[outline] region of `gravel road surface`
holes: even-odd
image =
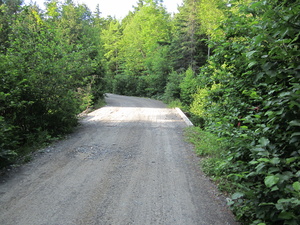
[[[195,225],[216,225],[237,224],[226,206],[226,202],[210,181],[200,170],[198,159],[192,151],[192,146],[183,140],[183,130],[187,126],[175,109],[168,109],[162,102],[143,98],[130,97],[108,94],[107,99],[108,105],[89,114],[81,120],[81,124],[74,133],[64,140],[58,142],[38,152],[32,161],[12,172],[0,182],[0,225],[127,225],[131,224],[142,225]]]

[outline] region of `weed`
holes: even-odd
[[[227,175],[228,168],[230,167],[229,163],[227,159],[227,153],[230,146],[229,142],[225,139],[221,139],[217,136],[207,131],[205,131],[198,127],[188,127],[185,132],[186,139],[195,146],[195,151],[197,155],[202,157],[200,165],[204,173],[210,176],[218,186],[221,191],[226,193],[234,191],[233,186],[229,181]]]

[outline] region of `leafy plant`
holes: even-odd
[[[193,110],[201,116],[205,115],[206,129],[223,137],[230,138],[234,146],[228,153],[227,159],[231,165],[224,170],[228,177],[236,186],[230,205],[239,219],[248,224],[298,224],[300,220],[299,213],[299,194],[298,190],[299,174],[299,111],[299,53],[299,1],[257,1],[243,4],[239,1],[231,1],[231,6],[223,13],[227,17],[222,28],[226,37],[216,42],[214,54],[211,58],[211,63],[202,69],[201,75],[206,77],[207,85],[201,88],[194,100]],[[219,86],[213,91],[211,90],[212,84],[211,80]],[[219,167],[214,164],[210,170]]]
[[[101,87],[101,51],[97,50],[97,44],[93,41],[98,39],[96,30],[90,26],[92,22],[87,8],[69,2],[64,4],[49,3],[48,19],[44,18],[36,6],[17,6],[12,12],[9,5],[1,3],[0,21],[10,21],[1,32],[5,40],[1,39],[0,60],[0,130],[0,167],[5,166],[28,154],[30,149],[34,146],[71,131],[77,124],[77,114],[91,105],[93,101],[102,97],[103,91],[93,87],[95,83]],[[86,32],[90,34],[89,38],[85,37]]]

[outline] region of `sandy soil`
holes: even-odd
[[[32,161],[13,172],[0,185],[0,225],[100,225],[104,224],[121,225],[135,224],[140,225],[149,224],[178,225],[214,225],[237,224],[226,206],[226,202],[210,181],[199,169],[198,159],[192,151],[192,146],[183,141],[183,130],[187,125],[178,114],[175,109],[169,109],[161,102],[144,98],[128,97],[109,94],[107,98],[108,105],[87,115],[82,121],[77,131],[66,139],[58,142],[47,148],[40,151]]]

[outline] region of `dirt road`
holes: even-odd
[[[0,225],[9,225],[126,225],[130,224],[143,225],[147,224],[154,225],[158,224],[169,225],[215,225],[236,224],[225,203],[209,180],[199,170],[198,161],[193,152],[191,146],[183,141],[183,129],[187,126],[174,109],[167,109],[164,104],[158,101],[147,99],[114,95],[109,94],[107,100],[108,105],[90,114],[81,121],[81,125],[74,134],[37,153],[35,159],[12,174],[0,184]]]

